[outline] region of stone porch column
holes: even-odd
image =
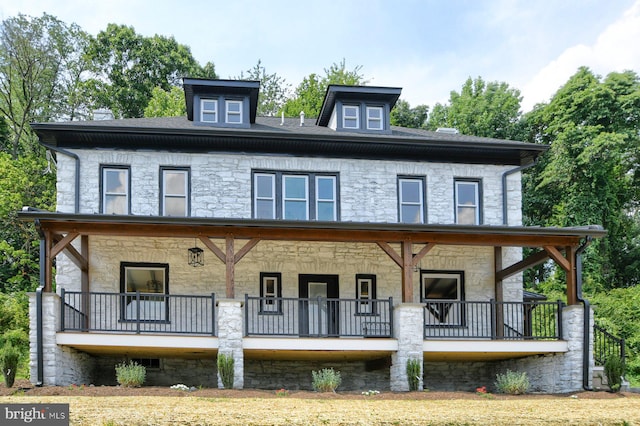
[[[217,326],[219,346],[218,353],[232,356],[234,360],[234,389],[242,389],[244,385],[244,369],[243,346],[243,301],[228,299],[223,299],[218,301],[218,317]],[[218,387],[222,388],[222,381],[218,372]]]
[[[584,325],[584,307],[581,305],[571,305],[563,308],[563,338],[568,342],[568,352],[563,355],[559,371],[558,381],[560,389],[555,389],[556,392],[571,392],[583,389],[583,371]],[[588,385],[592,386],[593,367],[594,363],[593,358],[593,312],[591,309],[590,316],[590,323],[588,326],[590,331],[589,354],[590,358],[589,367],[589,381]]]
[[[416,359],[420,362],[421,370],[420,379],[418,389],[422,391],[423,383],[422,373],[423,359],[424,319],[424,307],[420,304],[415,304],[407,303],[405,304],[400,304],[394,307],[394,335],[398,342],[398,351],[392,355],[392,364],[390,368],[390,389],[393,391],[409,391],[409,385],[406,371],[407,361],[410,359]]]

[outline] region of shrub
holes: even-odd
[[[232,389],[234,384],[234,360],[232,355],[218,354],[217,361],[218,374],[219,374],[222,384],[225,389]]]
[[[526,372],[515,372],[508,370],[503,374],[497,374],[495,385],[498,391],[497,392],[515,395],[523,394],[527,392],[530,386],[529,380]]]
[[[612,392],[619,392],[622,384],[622,378],[624,375],[624,364],[620,356],[614,355],[606,358],[604,369],[605,374],[607,379],[608,386]]]
[[[2,370],[6,387],[12,387],[14,383],[20,357],[20,351],[16,348],[10,344],[6,344],[0,352],[0,367]]]
[[[121,386],[128,387],[141,387],[146,378],[146,368],[131,360],[128,365],[125,363],[117,364],[115,368],[117,381]]]
[[[336,371],[331,368],[316,371],[312,371],[312,385],[314,390],[321,392],[335,392],[335,391],[341,383],[341,376],[339,371]]]
[[[421,370],[420,361],[416,359],[409,359],[407,362],[406,369],[407,377],[410,391],[417,391],[419,387],[420,381]]]

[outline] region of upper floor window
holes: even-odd
[[[201,121],[211,123],[217,123],[218,119],[218,104],[217,100],[211,99],[201,99]]]
[[[366,109],[367,119],[366,126],[368,130],[381,130],[384,128],[383,123],[383,107],[371,107],[367,106]]]
[[[455,181],[455,220],[457,224],[477,225],[481,223],[481,218],[480,214],[481,210],[480,201],[480,181],[476,180],[465,180],[459,179]]]
[[[225,103],[226,114],[226,118],[225,122],[233,124],[241,124],[243,121],[242,114],[243,102],[236,100],[226,100]]]
[[[424,178],[418,177],[407,177],[405,178],[400,178],[398,183],[399,201],[399,221],[403,223],[424,223]]]
[[[130,188],[130,170],[128,166],[103,166],[101,169],[101,195],[102,213],[107,214],[129,214],[129,208],[130,204],[129,200]]]
[[[174,168],[161,168],[161,215],[168,216],[189,216],[189,169],[185,168],[176,169]]]
[[[343,105],[342,112],[343,117],[342,118],[342,127],[346,129],[359,129],[360,126],[359,121],[359,107],[352,105]]]
[[[255,218],[298,220],[320,220],[333,221],[338,220],[337,176],[312,173],[257,172],[253,176],[253,214]]]

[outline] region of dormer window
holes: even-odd
[[[226,118],[225,122],[232,124],[238,124],[242,123],[242,101],[234,100],[226,100],[225,103],[226,114]]]
[[[343,105],[343,123],[342,127],[346,129],[359,129],[359,107],[354,105]]]
[[[366,128],[369,130],[383,130],[384,126],[383,125],[383,107],[375,107],[367,106],[366,109]]]
[[[209,123],[217,123],[218,119],[218,104],[217,100],[209,99],[201,99],[201,121]]]

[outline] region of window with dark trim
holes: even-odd
[[[225,123],[235,124],[239,124],[243,123],[243,100],[225,100]]]
[[[366,130],[384,130],[384,108],[377,106],[366,106]]]
[[[464,271],[420,270],[421,284],[421,301],[427,305],[425,307],[429,316],[426,320],[426,325],[451,326],[460,326],[465,324],[465,310],[462,303],[464,300]]]
[[[168,296],[169,292],[169,265],[164,263],[126,262],[120,262],[120,291],[123,296],[123,302],[121,306],[121,320],[126,321],[162,321],[167,322],[169,318]]]
[[[252,188],[253,198],[253,218],[263,219],[310,220],[333,221],[339,220],[339,180],[337,174],[327,173],[309,173],[270,171],[254,171]]]
[[[201,116],[199,121],[209,123],[218,123],[218,101],[215,99],[200,99],[200,112]]]
[[[260,296],[261,300],[260,307],[260,313],[267,314],[282,314],[282,292],[281,273],[275,272],[260,272]]]
[[[404,223],[425,223],[425,177],[402,176],[398,176],[398,193],[399,215],[399,222]]]
[[[478,179],[455,179],[455,223],[459,224],[478,225],[482,223],[481,188],[481,181]]]
[[[130,198],[131,188],[130,167],[121,165],[100,165],[100,183],[101,197],[100,201],[101,209],[101,213],[106,214],[116,214],[123,215],[130,214]]]
[[[360,127],[359,117],[360,107],[359,105],[342,105],[342,127],[345,129],[359,129]]]
[[[166,167],[162,166],[160,170],[160,215],[167,216],[190,216],[190,169],[187,167]]]
[[[377,314],[376,305],[374,301],[377,297],[376,292],[376,275],[372,274],[356,274],[356,288],[355,294],[357,301],[357,314],[368,314],[373,315]]]

